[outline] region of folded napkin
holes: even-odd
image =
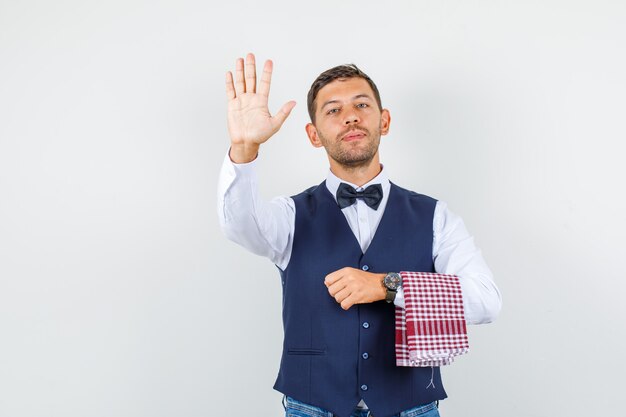
[[[469,352],[469,347],[459,276],[434,273],[412,272],[401,272],[403,289],[405,301],[405,308],[396,307],[396,366],[423,367],[448,365],[458,356]]]

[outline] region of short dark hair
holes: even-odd
[[[352,78],[361,78],[367,81],[374,93],[375,98],[380,110],[382,110],[382,105],[378,89],[370,77],[353,64],[348,64],[344,65],[340,65],[327,70],[320,74],[311,86],[307,96],[307,102],[308,112],[312,123],[315,123],[315,115],[317,94],[326,85],[336,80],[342,80]]]

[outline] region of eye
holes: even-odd
[[[362,108],[366,108],[370,106],[366,103],[360,103],[355,107]]]
[[[334,114],[338,112],[340,110],[337,108],[333,108],[329,110],[325,113],[328,115]]]

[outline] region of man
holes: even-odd
[[[500,295],[489,270],[459,217],[450,212],[444,203],[403,189],[389,182],[386,169],[380,164],[378,148],[381,136],[388,134],[391,119],[389,110],[383,108],[377,87],[370,78],[354,66],[338,66],[322,73],[311,86],[307,102],[311,123],[306,124],[306,132],[312,145],[326,150],[331,169],[323,183],[291,198],[280,197],[264,203],[258,196],[255,163],[260,146],[277,132],[295,105],[293,101],[288,102],[272,117],[267,106],[273,64],[268,60],[257,83],[255,57],[251,54],[237,61],[234,74],[227,72],[228,124],[231,146],[220,176],[218,209],[222,228],[227,237],[257,254],[268,257],[280,270],[284,296],[283,317],[285,336],[280,370],[275,386],[287,399],[287,415],[310,416],[439,416],[436,403],[445,396],[438,367],[396,367],[394,345],[394,308],[404,308],[403,290],[397,273],[401,271],[439,272],[458,275],[467,324],[491,322],[500,311]]]

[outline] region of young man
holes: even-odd
[[[287,415],[310,416],[409,416],[439,416],[435,402],[446,397],[438,367],[397,367],[395,353],[395,307],[404,308],[404,296],[399,271],[439,272],[458,276],[466,322],[472,324],[489,323],[500,311],[501,298],[490,271],[460,218],[449,211],[444,203],[403,189],[391,183],[380,162],[378,149],[381,136],[388,133],[391,120],[389,111],[383,108],[377,87],[369,77],[353,65],[335,67],[322,73],[311,86],[307,103],[311,121],[305,128],[312,146],[325,148],[330,166],[326,181],[291,198],[280,197],[266,203],[260,200],[257,190],[255,163],[260,146],[279,130],[296,103],[288,102],[272,117],[267,106],[273,63],[268,60],[257,83],[255,57],[250,53],[245,59],[237,59],[235,74],[227,73],[228,123],[231,146],[221,171],[218,197],[220,222],[226,236],[254,253],[268,257],[280,269],[284,295],[283,316],[285,335],[281,365],[275,388],[287,396]]]

